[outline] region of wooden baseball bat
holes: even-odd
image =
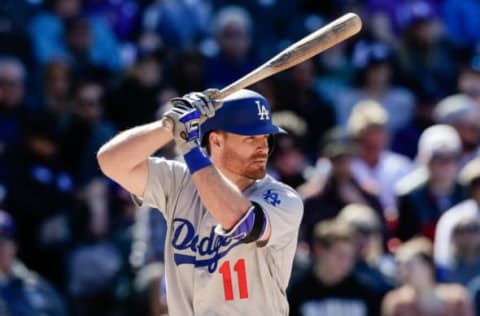
[[[287,69],[304,61],[351,37],[361,30],[362,24],[360,17],[353,13],[347,13],[291,45],[263,64],[241,78],[227,86],[217,92],[213,92],[208,93],[209,98],[216,100],[220,100],[233,93],[249,86],[261,80]],[[165,123],[168,128],[173,129],[173,122],[165,119]],[[206,119],[206,117],[202,117],[202,121]]]
[[[360,17],[353,13],[347,13],[291,45],[257,68],[241,78],[220,90],[219,92],[211,96],[214,99],[222,99],[231,94],[237,91],[247,87],[259,81],[282,71],[300,63],[351,37],[361,30],[362,24]]]

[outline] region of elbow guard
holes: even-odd
[[[240,240],[244,243],[248,243],[256,241],[260,239],[264,234],[266,230],[267,226],[267,218],[263,210],[259,204],[251,201],[252,205],[243,217],[239,221],[234,227],[227,232],[219,225],[215,228],[215,233],[222,236],[229,237]]]

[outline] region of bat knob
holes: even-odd
[[[210,88],[206,90],[202,92],[202,93],[208,97],[213,104],[216,110],[217,110],[222,106],[221,97],[221,91],[218,89]]]

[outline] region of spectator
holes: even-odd
[[[453,228],[452,237],[452,263],[451,267],[446,274],[446,280],[455,283],[459,283],[465,286],[476,276],[480,274],[480,257],[479,253],[480,245],[480,220],[476,217],[466,217],[457,222]]]
[[[398,264],[398,278],[401,286],[387,294],[382,305],[382,316],[398,316],[402,315],[417,316],[437,315],[440,316],[474,316],[473,307],[467,292],[463,286],[451,284],[437,284],[435,277],[435,268],[432,255],[432,244],[428,239],[422,238],[410,240],[399,247],[395,253],[395,257]]]
[[[363,100],[375,100],[386,110],[389,118],[387,124],[388,130],[391,134],[407,123],[410,119],[414,110],[415,98],[413,94],[407,89],[393,84],[393,62],[391,48],[380,42],[369,42],[364,40],[357,43],[353,50],[353,64],[357,73],[355,79],[354,88],[336,96],[335,105],[338,123],[342,126],[346,125],[349,117],[355,104]]]
[[[387,128],[388,114],[380,104],[374,101],[367,100],[362,101],[355,105],[349,118],[347,125],[348,133],[354,140],[358,147],[358,157],[353,160],[352,165],[352,170],[354,178],[364,187],[379,196],[384,212],[384,216],[387,218],[395,217],[397,213],[397,208],[394,189],[396,181],[409,172],[412,167],[411,161],[405,157],[387,150],[389,134]]]
[[[315,228],[315,235],[313,259],[313,266],[305,272],[305,274],[289,287],[288,295],[290,307],[290,315],[303,315],[343,316],[356,315],[360,316],[379,315],[379,307],[382,297],[372,291],[369,287],[357,280],[352,273],[355,261],[355,244],[354,233],[347,224],[333,220],[320,222]]]
[[[371,289],[382,295],[393,288],[394,282],[393,258],[385,252],[385,229],[384,224],[376,211],[368,206],[360,204],[349,204],[343,208],[337,216],[338,220],[343,221],[350,225],[355,233],[355,237],[357,256],[357,261],[354,269],[354,273],[357,278],[370,285]]]
[[[435,245],[434,253],[435,263],[442,268],[449,270],[454,262],[453,257],[453,249],[451,249],[451,245],[453,245],[452,236],[454,228],[458,223],[466,218],[471,218],[473,217],[480,218],[479,208],[480,202],[480,158],[475,158],[462,168],[459,175],[460,183],[465,186],[469,200],[468,199],[459,203],[444,213],[439,220],[435,234]]]
[[[349,91],[354,80],[355,68],[350,57],[349,50],[349,46],[345,43],[340,43],[330,48],[318,56],[317,59],[319,67],[319,70],[315,80],[316,89],[326,102],[333,105],[339,94]],[[340,117],[336,116],[336,121],[341,121]]]
[[[401,0],[393,2],[378,0],[369,0],[365,6],[367,17],[364,19],[368,21],[367,27],[377,39],[388,43],[394,46],[398,44],[399,37],[402,31],[411,21],[411,20],[419,17],[431,15],[437,20],[440,18],[441,10],[436,0]]]
[[[474,54],[460,69],[457,82],[457,88],[459,93],[467,95],[471,97],[476,101],[477,105],[480,104],[480,54]]]
[[[150,5],[145,8],[142,20],[142,31],[159,37],[159,40],[167,47],[171,47],[180,51],[186,48],[191,48],[208,34],[208,25],[210,14],[207,1],[201,0],[188,1],[184,0],[154,0]]]
[[[445,98],[438,103],[434,111],[434,119],[440,124],[448,124],[455,128],[462,142],[462,150],[460,158],[461,165],[463,165],[473,158],[478,155],[480,140],[480,127],[479,123],[480,117],[480,105],[476,103],[474,99],[469,96],[461,94],[455,94]]]
[[[14,55],[20,59],[29,68],[33,66],[32,45],[25,26],[28,22],[34,10],[32,4],[27,4],[26,1],[4,0],[0,5],[0,25],[4,26],[0,30],[0,55]]]
[[[106,141],[115,135],[115,130],[112,124],[104,120],[103,97],[103,87],[98,83],[90,81],[78,85],[74,94],[72,113],[65,124],[62,135],[62,157],[69,172],[74,178],[77,186],[81,187],[87,184],[92,180],[101,176],[95,157],[97,149]]]
[[[70,248],[67,258],[67,271],[68,275],[67,292],[70,297],[74,316],[117,315],[121,312],[128,315],[135,314],[133,303],[133,278],[129,258],[133,236],[132,230],[135,207],[123,190],[117,187],[110,195],[104,179],[94,179],[82,191],[85,202],[84,212],[78,212],[73,220],[75,227],[75,242]],[[86,265],[95,269],[85,269]]]
[[[64,256],[72,237],[70,222],[70,216],[76,206],[74,195],[74,183],[72,177],[66,170],[59,158],[60,149],[58,143],[57,124],[56,119],[50,112],[36,112],[29,115],[24,137],[11,168],[11,176],[8,184],[7,207],[11,209],[18,225],[18,240],[20,248],[19,256],[30,267],[45,277],[61,290],[65,284],[65,266]],[[28,198],[24,197],[28,191]]]
[[[306,144],[313,144],[318,143],[318,140],[322,138],[327,130],[334,127],[335,121],[335,115],[331,105],[326,103],[317,92],[314,88],[314,84],[317,71],[314,62],[310,59],[290,69],[287,79],[279,85],[278,92],[279,109],[292,111],[304,119],[307,124],[307,134],[305,138]],[[313,158],[316,154],[313,148],[304,148],[309,158]]]
[[[434,124],[433,112],[438,100],[434,96],[428,95],[420,95],[414,109],[413,116],[410,121],[396,132],[393,138],[391,147],[393,151],[406,156],[413,160],[417,153],[418,145],[418,141],[423,131],[427,128]]]
[[[204,74],[207,86],[211,88],[221,88],[233,82],[258,66],[258,64],[250,54],[251,40],[251,35],[253,23],[249,14],[246,10],[241,7],[235,6],[228,6],[220,9],[215,18],[214,25],[214,33],[218,46],[219,51],[214,57],[210,57],[206,61]]]
[[[455,180],[459,166],[458,159],[461,148],[461,143],[457,132],[451,127],[447,125],[435,125],[426,129],[422,134],[419,141],[417,159],[420,164],[419,168],[426,173],[417,180],[414,173],[409,174],[398,185],[397,189],[399,210],[397,235],[401,240],[405,241],[417,235],[421,235],[433,239],[437,222],[442,214],[452,206],[463,200],[465,196],[463,187]]]
[[[182,95],[191,91],[202,91],[206,89],[205,81],[203,76],[204,64],[205,60],[199,51],[187,50],[189,51],[184,51],[177,55],[176,62],[174,69],[174,82],[177,89],[180,95]]]
[[[454,53],[454,48],[441,31],[442,27],[438,25],[437,15],[432,1],[428,2],[424,1],[422,5],[413,5],[405,7],[408,18],[401,32],[400,42],[396,50],[396,55],[399,62],[397,75],[401,82],[417,94],[424,93],[430,93],[439,98],[444,97],[454,92],[458,63]]]
[[[290,132],[289,134],[276,135],[274,142],[275,142],[274,149],[271,155],[270,164],[273,168],[272,172],[276,178],[295,189],[296,188],[305,182],[305,178],[303,174],[303,170],[307,164],[307,159],[300,141],[300,137]]]
[[[278,52],[283,43],[299,39],[314,30],[307,26],[313,27],[304,21],[309,17],[316,14],[303,13],[301,10],[302,5],[288,0],[262,1],[220,0],[212,1],[214,11],[221,10],[224,6],[231,5],[239,5],[246,9],[251,15],[253,21],[255,21],[255,31],[252,39],[255,43],[255,49],[256,53],[262,60],[266,60]],[[314,24],[317,28],[319,25]]]
[[[37,63],[42,65],[54,59],[69,59],[69,52],[66,34],[66,21],[73,19],[78,21],[78,17],[82,15],[82,2],[79,0],[51,0],[51,5],[49,9],[39,13],[30,21],[29,30]],[[119,52],[117,40],[112,32],[102,19],[93,17],[83,19],[82,29],[75,29],[75,31],[82,31],[83,33],[69,34],[74,36],[79,35],[85,36],[87,30],[89,38],[89,45],[84,49],[88,50],[87,54],[90,60],[93,65],[113,71],[117,71],[121,69]]]
[[[69,256],[68,265],[69,274],[68,287],[68,292],[72,298],[73,315],[77,316],[98,315],[112,315],[116,308],[115,299],[115,285],[116,277],[120,270],[122,262],[118,248],[111,242],[103,238],[99,238],[96,242],[79,245],[73,250]],[[91,267],[89,270],[84,267]]]
[[[18,60],[14,58],[1,58],[0,61],[0,191],[5,191],[7,182],[10,178],[11,165],[14,159],[14,154],[21,143],[23,135],[23,126],[25,107],[24,98],[25,100],[25,87],[26,71],[22,63]]]
[[[87,18],[83,16],[77,16],[68,19],[64,22],[65,26],[64,36],[65,38],[65,46],[66,54],[64,58],[70,65],[75,78],[82,80],[86,80],[94,78],[98,78],[100,80],[107,81],[108,77],[108,71],[117,70],[115,69],[110,69],[105,61],[99,63],[91,51],[93,44],[93,32],[92,27]],[[114,60],[115,56],[111,56],[110,63]]]
[[[30,270],[16,257],[17,249],[17,244],[14,237],[15,233],[15,224],[10,214],[0,209],[0,272],[2,276],[2,281],[0,285],[0,305],[3,313],[8,315],[23,316],[39,315],[54,316],[59,316],[68,315],[62,298],[51,285],[38,274]]]
[[[2,57],[0,60],[0,80],[1,86],[0,103],[4,109],[9,110],[25,106],[25,92],[26,70],[22,62],[14,57]]]
[[[352,203],[368,205],[373,208],[379,217],[383,219],[383,214],[382,207],[379,200],[375,195],[363,188],[353,176],[351,168],[352,160],[355,154],[355,150],[353,144],[343,136],[341,130],[337,129],[329,132],[323,145],[321,151],[321,159],[326,159],[330,170],[315,194],[308,198],[304,202],[304,215],[301,226],[302,239],[311,244],[313,235],[313,229],[318,222],[335,217],[344,207]]]
[[[114,86],[107,97],[106,104],[106,112],[107,116],[115,125],[118,130],[122,130],[147,122],[155,120],[155,115],[157,111],[162,104],[159,100],[161,92],[164,87],[164,67],[162,61],[164,52],[158,51],[150,53],[145,53],[136,63],[132,68],[120,81],[118,85]]]
[[[61,128],[65,123],[72,110],[71,97],[73,82],[73,76],[71,67],[65,61],[51,61],[45,65],[42,78],[43,83],[41,92],[42,98],[42,107],[46,110],[51,111],[58,118]]]

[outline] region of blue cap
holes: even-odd
[[[256,92],[247,89],[243,89],[230,95],[223,100],[223,105],[215,114],[215,116],[208,119],[200,126],[200,138],[203,142],[204,137],[209,131],[218,130],[246,136],[269,134],[286,133],[283,129],[277,126],[272,123],[272,117],[271,108],[268,102],[263,96]]]

